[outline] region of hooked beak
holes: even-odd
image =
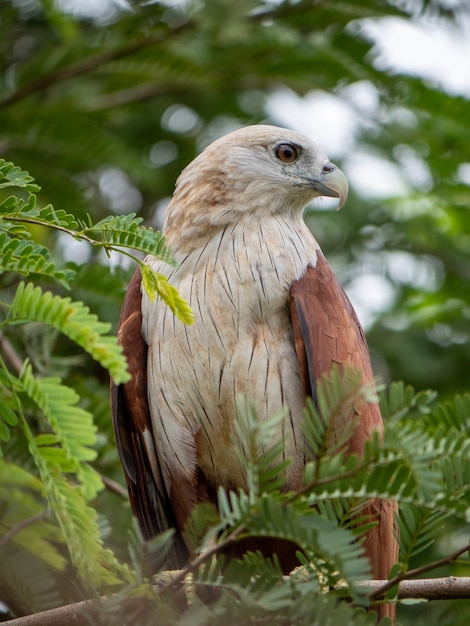
[[[319,196],[323,196],[339,198],[338,211],[344,204],[348,194],[348,182],[345,175],[337,166],[330,162],[326,162],[323,166],[320,176],[316,177],[305,177],[304,179],[312,189],[316,190]]]

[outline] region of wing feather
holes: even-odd
[[[118,450],[124,471],[132,510],[139,522],[144,538],[148,539],[170,528],[177,528],[169,498],[163,483],[161,469],[157,458],[147,397],[147,346],[142,336],[141,287],[141,273],[138,267],[129,285],[123,304],[118,326],[118,338],[128,362],[128,368],[132,378],[126,384],[116,385],[111,381],[111,404],[114,427]],[[187,560],[188,552],[181,536],[177,530],[173,547],[169,555],[169,567],[179,568]]]
[[[366,339],[351,303],[322,253],[318,252],[316,267],[309,266],[302,277],[293,283],[290,294],[290,309],[295,348],[299,363],[301,380],[306,394],[315,400],[315,386],[321,375],[329,372],[334,364],[348,365],[361,372],[363,384],[373,383],[373,374]],[[367,532],[364,546],[371,563],[373,577],[377,579],[387,579],[391,567],[398,559],[398,544],[396,538],[395,516],[397,509],[396,503],[374,499],[359,514],[378,524]],[[365,443],[373,431],[383,432],[383,424],[378,403],[366,403],[359,407],[348,447],[349,452],[361,454]],[[394,617],[395,609],[394,605],[381,605],[375,608],[381,617]]]

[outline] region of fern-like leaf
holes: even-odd
[[[82,489],[69,483],[64,474],[67,470],[66,457],[55,436],[33,435],[23,415],[21,415],[21,423],[33,458],[41,479],[43,493],[57,520],[70,553],[71,559],[84,583],[96,589],[103,585],[115,585],[122,581],[132,582],[134,577],[127,567],[119,563],[111,551],[105,549],[100,535],[96,511],[88,503]],[[55,442],[57,454],[51,454]]]
[[[339,578],[344,578],[350,583],[360,580],[369,574],[369,566],[358,543],[354,541],[354,534],[349,530],[339,527],[337,523],[322,517],[303,500],[287,503],[284,495],[266,494],[257,499],[255,505],[251,504],[247,495],[243,492],[236,494],[232,492],[226,493],[221,487],[217,495],[222,518],[229,524],[234,525],[241,523],[244,525],[244,535],[270,537],[289,541],[298,545],[311,561],[316,562],[330,582],[327,584],[335,584]]]
[[[284,444],[277,434],[282,431],[283,423],[287,416],[285,410],[263,421],[259,420],[254,406],[249,399],[240,397],[237,402],[236,439],[233,443],[239,457],[241,466],[245,468],[248,492],[252,500],[262,493],[278,491],[285,482],[285,473],[290,463],[285,457],[284,450]]]
[[[59,227],[64,230],[72,232],[78,228],[78,223],[75,216],[61,209],[57,210],[50,204],[43,207],[37,207],[36,202],[36,195],[30,194],[26,201],[15,197],[10,197],[0,205],[0,211],[5,219],[14,219],[45,226]]]
[[[174,264],[169,248],[165,244],[165,238],[161,233],[152,229],[141,226],[143,219],[136,216],[134,212],[126,215],[109,216],[97,223],[85,229],[84,233],[102,243],[112,247],[127,248],[156,256],[167,263]]]
[[[417,409],[421,413],[429,413],[430,406],[436,397],[436,391],[428,390],[418,392],[410,385],[406,385],[401,381],[397,381],[391,383],[388,389],[383,389],[379,391],[379,403],[382,415],[386,421],[397,421],[409,415],[412,411]]]
[[[33,207],[27,211],[23,209],[20,216],[27,221],[34,219],[34,222],[47,226],[59,227],[68,231],[73,231],[78,228],[78,223],[74,215],[67,212],[61,209],[57,210],[50,204],[40,208]]]
[[[0,499],[9,503],[0,526],[0,536],[4,536],[12,530],[17,529],[6,542],[5,547],[11,544],[27,550],[56,570],[63,570],[66,566],[66,560],[58,547],[63,541],[59,529],[45,516],[40,515],[44,512],[44,503],[42,499],[42,484],[38,477],[15,463],[4,460],[0,462]]]
[[[406,568],[411,558],[429,548],[435,541],[446,520],[446,513],[439,511],[425,509],[412,504],[403,503],[400,508],[399,524],[400,556],[402,562]]]
[[[93,423],[93,416],[76,405],[79,399],[78,395],[71,389],[61,384],[58,378],[38,378],[33,375],[31,366],[27,364],[23,369],[20,378],[24,390],[28,395],[39,407],[52,427],[53,433],[48,435],[39,435],[36,439],[36,443],[42,447],[42,456],[50,461],[56,463],[62,471],[75,474],[79,479],[84,493],[87,499],[93,499],[103,487],[98,474],[83,463],[96,459],[96,452],[92,447],[96,441],[96,428]]]
[[[470,393],[458,395],[451,400],[445,402],[438,405],[435,411],[432,412],[427,419],[427,423],[435,429],[438,428],[446,431],[453,429],[462,433],[466,433],[470,432]]]
[[[163,570],[166,564],[166,560],[174,541],[174,530],[170,529],[158,535],[147,541],[145,541],[143,537],[136,521],[134,519],[129,546],[129,552],[134,572],[138,575],[140,582],[150,581],[154,575]]]
[[[366,394],[368,390],[362,386],[361,373],[351,368],[346,368],[333,367],[330,372],[319,380],[316,389],[316,403],[308,401],[303,426],[303,430],[309,450],[310,458],[320,465],[324,457],[330,459],[338,454],[350,438],[352,434],[356,418],[355,413],[355,404],[370,401]]]
[[[65,538],[72,561],[77,569],[84,583],[94,588],[104,585],[115,585],[124,580],[131,581],[135,578],[128,568],[118,562],[112,552],[104,547],[99,531],[96,510],[87,504],[86,500],[78,488],[73,486],[64,478],[57,475],[50,463],[46,460],[46,467],[40,462],[40,473],[50,502]],[[42,455],[38,448],[34,454]]]
[[[52,277],[61,282],[68,288],[74,275],[73,270],[63,269],[58,269],[50,257],[48,249],[25,238],[11,237],[9,232],[4,231],[0,235],[0,248],[2,251],[0,258],[0,274],[7,271],[16,272],[23,276],[28,276],[31,274],[38,274],[44,276]],[[6,222],[0,223],[0,229],[7,226]]]
[[[74,302],[68,297],[53,296],[50,292],[43,292],[40,287],[36,287],[31,283],[27,284],[21,283],[18,287],[10,309],[10,321],[33,321],[45,323],[51,325],[59,330],[80,346],[109,371],[116,383],[126,382],[129,378],[124,357],[115,337],[105,335],[110,329],[110,325],[99,321],[96,315],[90,313],[88,308],[80,302]]]
[[[9,404],[0,396],[0,441],[9,441],[10,437],[10,427],[16,426],[18,421],[16,413],[12,410]]]
[[[34,178],[17,166],[10,162],[5,161],[4,159],[0,159],[0,188],[15,187],[24,189],[29,192],[36,192],[40,189],[34,182]]]
[[[186,300],[181,297],[176,287],[170,284],[168,280],[163,274],[156,272],[148,265],[142,263],[141,267],[142,273],[142,284],[150,300],[153,301],[158,296],[167,304],[176,317],[186,324],[191,325],[194,321],[194,314]]]
[[[11,432],[12,428],[16,427],[18,423],[18,417],[14,407],[15,406],[14,399],[11,389],[14,386],[17,379],[9,373],[9,372],[1,359],[0,360],[0,442],[9,442],[11,437]],[[0,459],[2,458],[3,454],[2,446],[0,444]]]

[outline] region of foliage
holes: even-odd
[[[77,405],[80,399],[76,392],[57,377],[37,375],[27,358],[19,369],[16,360],[8,364],[1,358],[0,363],[1,397],[0,440],[5,443],[5,458],[1,463],[3,501],[6,505],[1,513],[7,533],[4,537],[7,554],[13,550],[15,558],[24,559],[23,549],[57,571],[63,571],[68,563],[55,544],[64,544],[82,582],[93,589],[105,588],[136,580],[133,571],[118,561],[112,551],[104,546],[96,510],[89,504],[104,487],[100,475],[90,464],[96,457],[97,430],[92,414]],[[0,206],[0,229],[7,243],[2,261],[4,273],[45,276],[68,288],[76,273],[72,268],[60,269],[53,263],[48,249],[35,243],[28,227],[40,226],[65,232],[72,237],[85,239],[92,245],[104,246],[108,252],[124,247],[140,252],[152,251],[166,261],[173,262],[161,235],[139,225],[141,220],[133,215],[102,220],[96,225],[89,219],[86,226],[64,211],[55,211],[51,205],[36,210],[36,199],[32,192],[39,190],[28,173],[3,160],[0,164],[0,189],[17,188],[26,192],[26,200],[17,194],[8,196]],[[47,325],[57,330],[90,355],[118,384],[129,380],[125,359],[115,337],[107,334],[112,326],[101,321],[81,302],[14,279],[11,299],[2,303],[1,333],[11,359],[16,351],[8,335],[19,325]],[[35,470],[17,462],[9,446],[12,435],[16,435],[17,443],[26,445]],[[159,294],[179,316],[188,318],[189,306],[178,296],[159,290]],[[54,526],[39,501],[43,497],[59,526]],[[30,602],[24,602],[29,606],[37,606],[35,588]],[[18,371],[12,374],[9,364]]]
[[[279,451],[266,445],[277,418],[261,427],[246,406],[249,488],[248,494],[219,494],[221,516],[203,506],[192,523],[196,542],[207,548],[219,531],[219,545],[233,533],[266,532],[300,537],[315,565],[306,578],[284,582],[276,566],[254,555],[223,571],[221,563],[208,562],[192,574],[210,588],[224,579],[224,591],[210,608],[196,599],[183,616],[167,586],[145,609],[169,623],[196,624],[236,621],[367,624],[371,618],[335,600],[342,586],[323,594],[324,586],[344,580],[357,600],[354,583],[364,575],[363,563],[348,540],[358,535],[347,519],[368,495],[397,498],[400,503],[401,571],[439,559],[467,542],[469,398],[465,373],[468,361],[469,261],[468,229],[470,198],[468,183],[468,101],[417,78],[399,75],[378,64],[363,19],[434,20],[455,29],[468,13],[467,3],[436,0],[400,2],[366,0],[323,3],[257,0],[181,2],[92,3],[102,11],[95,15],[74,14],[61,2],[2,0],[0,27],[0,178],[0,384],[1,497],[0,502],[1,597],[15,614],[42,609],[112,588],[127,596],[146,586],[151,564],[164,570],[164,547],[171,538],[161,538],[154,549],[143,545],[131,527],[128,503],[112,481],[123,481],[109,418],[107,380],[109,371],[117,382],[127,379],[125,364],[112,336],[131,264],[149,251],[172,263],[159,229],[161,209],[181,169],[207,142],[236,126],[264,121],[279,122],[268,101],[281,89],[298,97],[328,94],[366,120],[342,160],[345,171],[358,152],[365,151],[401,168],[408,191],[385,199],[362,196],[354,186],[341,216],[312,205],[306,218],[346,288],[353,288],[362,277],[379,277],[393,295],[388,306],[367,320],[367,334],[377,371],[389,386],[379,397],[387,423],[383,448],[372,442],[363,461],[323,455],[332,400],[348,402],[342,385],[324,388],[324,407],[310,407],[304,430],[318,456],[306,466],[306,490],[296,498],[279,495]],[[403,623],[467,624],[470,619],[467,606],[444,603],[398,610]],[[187,324],[192,314],[163,277],[143,272],[149,295],[162,297]],[[378,101],[366,114],[354,97],[354,89],[363,87]],[[462,574],[469,568],[463,558],[439,572]],[[120,617],[120,595],[109,610]],[[263,456],[258,456],[256,438],[263,440]],[[314,518],[306,509],[312,503],[319,513]],[[40,189],[25,168],[41,181]]]
[[[311,405],[305,416],[305,429],[308,447],[316,451],[315,464],[322,469],[314,472],[306,465],[305,485],[300,493],[283,494],[278,487],[279,475],[287,469],[278,445],[269,445],[278,417],[259,423],[252,409],[245,414],[246,422],[241,429],[240,449],[251,451],[246,469],[249,485],[248,492],[218,491],[219,516],[209,513],[204,503],[195,509],[191,526],[199,533],[199,543],[188,566],[175,577],[166,573],[164,555],[171,544],[171,534],[166,533],[147,546],[150,551],[136,562],[152,561],[159,587],[143,623],[160,624],[161,610],[178,625],[259,623],[320,624],[337,622],[358,625],[375,623],[372,616],[337,600],[351,595],[359,606],[368,602],[357,585],[369,575],[368,564],[362,553],[361,540],[366,527],[350,523],[364,503],[375,497],[398,500],[400,504],[401,555],[395,573],[408,571],[413,556],[430,547],[439,537],[443,523],[451,517],[463,530],[468,522],[470,492],[466,476],[460,474],[449,491],[447,463],[454,461],[456,449],[467,466],[470,459],[470,437],[462,444],[461,425],[468,417],[460,402],[453,403],[454,428],[447,438],[448,449],[445,453],[433,427],[434,417],[443,409],[416,402],[421,394],[397,384],[381,394],[381,401],[401,412],[400,418],[387,423],[383,443],[373,439],[364,457],[345,457],[340,448],[331,457],[324,447],[318,447],[318,432],[324,432],[354,394],[369,394],[352,377],[333,369],[331,376],[319,382],[317,392],[322,412]],[[235,542],[253,536],[265,536],[296,541],[303,552],[303,566],[286,578],[276,560],[267,560],[259,553],[247,553],[241,560],[226,562],[223,552]],[[102,616],[110,616],[117,606],[102,607]],[[177,578],[183,586],[178,593],[173,590]],[[143,550],[135,541],[134,556]],[[406,426],[419,419],[419,425],[413,429]],[[189,604],[181,606],[181,594]],[[213,602],[207,604],[208,593]]]

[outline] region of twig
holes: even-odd
[[[126,500],[128,499],[128,491],[116,481],[102,474],[100,474],[101,479],[107,490],[113,493]]]
[[[41,512],[24,520],[23,520],[15,525],[9,529],[7,533],[1,538],[0,543],[0,548],[6,545],[14,536],[16,534],[28,526],[33,524],[44,519],[47,519],[48,515],[46,511]]]
[[[212,547],[206,550],[197,557],[191,561],[173,577],[169,582],[159,586],[156,591],[159,594],[163,593],[171,587],[174,587],[183,582],[187,575],[198,570],[201,565],[212,558],[216,554],[222,552],[238,540],[240,534],[246,531],[246,526],[243,523],[234,530],[223,540],[219,542]]]
[[[285,502],[285,504],[289,504],[310,491],[315,488],[323,487],[337,481],[346,480],[353,478],[357,475],[357,473],[371,466],[373,464],[365,463],[361,463],[348,472],[323,478],[316,478],[291,495]]]
[[[182,95],[188,93],[188,85],[178,87],[171,85],[161,85],[153,83],[144,84],[129,88],[113,92],[91,100],[86,106],[86,111],[96,111],[105,110],[114,107],[141,101],[150,98],[155,98],[163,95],[168,96]]]
[[[13,371],[17,375],[19,375],[21,371],[23,365],[23,361],[14,347],[8,339],[0,332],[0,350],[4,355],[6,359],[10,365]]]
[[[425,573],[446,565],[452,564],[461,555],[470,550],[470,543],[448,556],[433,562],[411,570],[398,574],[380,587],[369,593],[367,597],[371,600],[376,600],[380,598],[390,589],[403,581],[415,578]]]

